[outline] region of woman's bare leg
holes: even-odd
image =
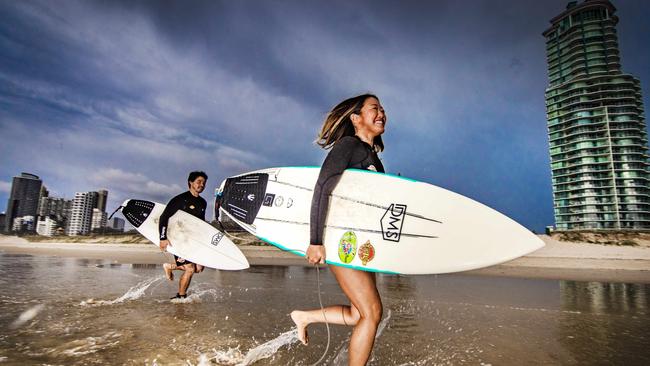
[[[306,345],[307,339],[306,329],[309,324],[324,322],[326,317],[328,323],[354,326],[349,347],[349,365],[365,365],[371,353],[378,325],[381,320],[383,310],[380,297],[376,287],[375,274],[343,267],[331,266],[330,267],[341,288],[352,304],[351,306],[337,305],[325,308],[325,317],[321,309],[305,311],[293,311],[291,316],[297,327],[299,337]]]
[[[382,316],[383,310],[380,296],[376,287],[376,278],[374,273],[342,267],[330,266],[330,267],[343,291],[350,300],[352,304],[359,312],[359,319],[353,330],[348,351],[349,365],[355,366],[360,365],[365,365],[370,356],[374,343],[376,332]]]
[[[322,323],[326,322],[332,324],[345,325],[352,326],[356,325],[359,319],[359,313],[354,306],[340,305],[334,305],[319,309],[309,310],[303,311],[299,310],[295,310],[291,313],[291,317],[298,329],[298,336],[301,342],[306,345],[308,342],[307,325],[314,323]]]

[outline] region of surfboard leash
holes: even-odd
[[[121,205],[108,217],[107,221],[108,220],[110,220],[115,214],[116,213],[121,209],[125,207]]]
[[[320,364],[325,358],[329,350],[330,345],[331,341],[331,335],[329,323],[327,320],[326,314],[322,300],[321,292],[320,279],[320,268],[318,264],[315,264],[317,275],[317,285],[318,299],[321,310],[324,318],[327,331],[327,344],[325,350],[319,359],[314,363],[309,366],[316,366]],[[241,241],[243,240],[223,229],[224,234],[230,238],[231,240],[234,239]],[[295,250],[301,252],[306,256],[306,252],[299,250]],[[251,242],[256,240],[252,239]]]
[[[324,318],[327,331],[327,343],[326,348],[321,357],[314,363],[310,366],[315,366],[321,363],[327,354],[330,346],[330,340],[331,340],[329,323],[327,320],[326,315],[322,301],[321,295],[320,276],[320,268],[318,264],[315,264],[317,273],[317,278],[318,298],[322,313]]]
[[[328,353],[331,341],[331,336],[329,323],[327,320],[326,314],[322,300],[321,292],[320,279],[320,268],[317,262],[315,265],[317,274],[317,287],[318,299],[319,303],[325,322],[327,333],[327,344],[325,350],[319,359],[314,363],[309,366],[316,366],[320,364],[324,359]],[[306,258],[307,253],[301,250],[294,250],[300,252],[304,254]]]

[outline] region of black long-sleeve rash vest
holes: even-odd
[[[321,168],[318,180],[315,186],[312,201],[310,219],[310,243],[313,245],[322,245],[323,234],[329,201],[329,197],[345,169],[352,168],[376,171],[384,174],[384,168],[377,154],[371,146],[361,140],[356,136],[347,136],[340,139],[332,148],[325,160]]]
[[[189,190],[176,196],[170,200],[160,217],[159,224],[159,232],[161,240],[167,240],[168,219],[175,214],[178,210],[182,210],[205,221],[205,211],[208,203],[201,197],[194,197]]]

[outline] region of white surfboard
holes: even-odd
[[[458,272],[485,267],[511,260],[534,251],[544,246],[543,242],[531,232],[506,216],[476,201],[430,184],[402,177],[361,170],[351,169],[344,172],[331,196],[324,236],[327,263],[369,271],[405,274],[428,274]],[[263,240],[280,248],[303,256],[309,245],[310,212],[313,191],[320,169],[316,167],[282,167],[257,171],[226,179],[217,191],[221,201],[221,210],[246,230]]]
[[[180,210],[170,217],[169,222],[167,236],[172,245],[167,247],[167,251],[180,257],[211,268],[226,270],[239,270],[249,268],[249,263],[237,246],[220,231],[204,221],[186,212]],[[125,201],[121,207],[122,214],[141,234],[155,245],[159,247],[159,218],[167,205],[149,201],[129,199]]]

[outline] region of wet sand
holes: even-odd
[[[236,365],[245,366],[286,365],[307,366],[325,354],[323,365],[347,365],[347,349],[351,328],[331,325],[329,338],[324,324],[309,326],[310,345],[299,345],[289,313],[294,309],[319,308],[319,295],[325,305],[348,303],[330,271],[301,266],[254,266],[244,271],[205,271],[193,279],[188,298],[181,301],[168,299],[177,291],[177,282],[166,281],[159,264],[123,264],[91,259],[0,253],[0,309],[0,365]],[[379,274],[376,279],[384,310],[369,366],[400,365],[646,365],[650,364],[650,339],[648,335],[650,300],[650,285],[458,275],[399,276]]]
[[[650,246],[624,246],[560,242],[542,234],[540,238],[547,244],[544,248],[528,255],[502,264],[467,272],[463,274],[523,278],[556,279],[580,281],[592,281],[638,283],[650,283]],[[0,236],[0,252],[15,254],[24,254],[108,260],[119,264],[159,264],[170,260],[170,255],[162,253],[152,244],[92,243],[31,242],[21,238],[9,236]],[[264,245],[249,245],[243,244],[239,246],[252,265],[307,265],[304,258],[280,250],[272,246]],[[247,243],[251,240],[241,240]]]
[[[169,300],[177,291],[178,281],[166,281],[160,264],[171,259],[151,244],[89,243],[41,243],[0,236],[0,309],[0,365],[46,364],[51,365],[309,365],[325,354],[323,365],[347,365],[347,349],[351,328],[331,325],[331,337],[323,324],[310,326],[310,346],[300,346],[289,314],[293,309],[318,309],[320,295],[325,305],[348,303],[328,268],[318,271],[299,257],[268,246],[242,245],[253,266],[245,271],[208,270],[192,279],[188,298],[181,301]],[[522,365],[588,365],[601,364],[650,365],[650,339],[648,335],[650,300],[650,248],[548,242],[546,247],[531,255],[497,266],[459,274],[414,276],[377,275],[377,284],[385,310],[369,365]]]

